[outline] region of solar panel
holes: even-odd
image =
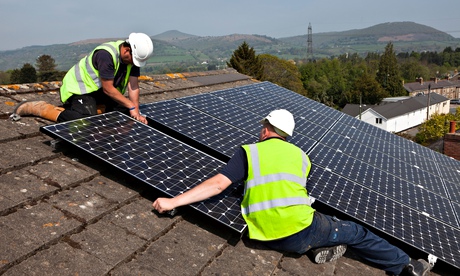
[[[313,165],[307,184],[307,188],[312,196],[317,198],[328,205],[341,211],[357,219],[405,242],[427,253],[435,253],[435,256],[453,265],[458,267],[460,247],[460,230],[456,228],[432,218],[423,213],[402,204],[384,195],[372,191],[332,172]]]
[[[249,120],[253,120],[248,112],[263,117],[275,108],[285,108],[295,115],[296,123],[295,136],[290,140],[308,153],[314,165],[307,184],[311,195],[321,202],[332,207],[427,253],[432,254],[457,267],[460,265],[460,250],[459,246],[460,234],[459,222],[460,162],[434,152],[429,149],[361,121],[288,90],[267,82],[213,92],[205,96],[195,96],[179,100],[231,124],[241,118],[235,116],[239,110],[242,120],[234,125],[242,130]],[[227,111],[233,115],[224,115]],[[255,127],[245,129],[249,131]]]
[[[220,97],[215,96],[209,93],[186,97],[177,99],[177,100],[205,113],[210,114],[215,117],[251,134],[257,134],[260,130],[260,124],[257,119],[258,115],[248,110],[246,110],[230,102],[224,100]]]
[[[366,224],[429,254],[433,254],[448,263],[460,268],[460,162],[335,110],[291,91],[268,82],[255,84],[172,100],[142,105],[141,110],[157,128],[166,127],[175,138],[185,136],[188,140],[180,142],[147,126],[140,124],[147,132],[140,132],[133,136],[116,136],[121,142],[114,143],[110,135],[101,140],[99,133],[86,130],[80,135],[81,128],[63,131],[71,134],[69,140],[84,149],[99,154],[99,158],[116,161],[120,169],[128,171],[144,181],[155,179],[166,179],[171,173],[183,180],[192,177],[197,183],[207,175],[212,175],[223,163],[203,152],[220,153],[228,159],[239,145],[256,142],[260,127],[257,122],[275,108],[284,108],[292,112],[296,120],[296,131],[290,141],[300,147],[310,156],[313,166],[307,185],[310,194],[319,201]],[[238,230],[243,229],[238,203],[241,185],[235,185],[232,196],[223,196],[210,200],[215,205],[198,205],[194,207],[204,213],[212,213],[212,217],[225,224],[239,225]],[[204,163],[202,168],[188,166],[188,155],[172,154],[175,162],[158,162],[164,164],[163,171],[158,171],[159,177],[149,171],[157,162],[150,161],[132,162],[132,152],[137,153],[136,160],[163,160],[161,153],[169,149],[161,144],[162,139],[169,139],[187,148],[186,154],[192,152],[191,161],[203,155],[212,160]],[[113,129],[131,129],[125,125],[140,125],[129,119],[120,119],[118,114],[116,118],[92,119],[90,128],[98,130],[101,121],[114,121]],[[134,151],[131,145],[138,140],[142,140],[144,136],[150,137],[147,143],[156,145]],[[175,189],[171,196],[189,188],[192,184]],[[94,142],[94,147],[88,149],[84,139]],[[166,138],[157,139],[151,132],[159,133]],[[169,185],[156,184],[168,192]],[[58,127],[49,133],[60,132]],[[96,141],[103,144],[96,147]],[[65,129],[71,129],[68,123]],[[165,156],[170,157],[168,151]]]
[[[203,94],[187,97],[177,99],[207,114],[234,126],[251,134],[258,134],[261,127],[260,120],[269,113],[261,114],[254,113],[254,110],[247,110],[223,98],[222,96],[225,90],[214,93]],[[319,139],[318,135],[320,126],[304,121],[300,120],[299,124],[305,123],[304,129],[309,129],[301,135],[296,135],[289,141],[300,146],[304,151],[308,151],[316,143],[315,138]],[[277,107],[268,104],[266,110],[272,110]],[[251,101],[256,99],[250,98],[245,101]]]
[[[228,157],[232,156],[237,147],[243,144],[257,142],[257,133],[250,134],[235,127],[230,124],[216,118],[208,115],[188,105],[175,100],[169,100],[167,101],[157,102],[140,106],[141,113],[153,120],[178,132],[198,142],[204,147],[208,147],[216,150]]]
[[[176,196],[193,187],[211,176],[215,175],[225,163],[160,132],[125,115],[117,112],[108,113],[68,122],[41,127],[41,131],[53,137],[61,139],[87,152],[105,162],[123,171],[162,192],[172,197]],[[242,183],[233,183],[230,188],[223,192],[217,197],[199,203],[191,204],[193,208],[241,233],[245,230],[246,226],[244,221],[240,215],[240,203],[242,196]]]

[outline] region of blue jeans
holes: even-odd
[[[314,218],[312,224],[308,227],[301,231],[288,237],[278,240],[263,242],[269,247],[273,249],[302,254],[313,248],[334,246],[344,244],[362,258],[373,263],[376,266],[386,271],[396,275],[400,274],[404,267],[411,261],[407,254],[397,247],[392,245],[385,240],[379,237],[360,225],[350,221],[342,221],[334,217],[315,212]]]

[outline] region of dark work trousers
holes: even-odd
[[[314,248],[335,246],[345,244],[355,253],[364,259],[371,262],[380,268],[395,275],[400,274],[403,269],[410,261],[409,256],[397,247],[390,244],[390,243],[376,235],[364,227],[351,221],[342,221],[334,217],[315,212],[314,218],[312,224],[300,232],[279,240],[265,242],[266,245],[274,249],[302,254],[309,250]]]
[[[105,112],[115,111],[119,111],[125,114],[129,115],[129,109],[125,107],[120,105],[115,101],[104,93],[101,88],[98,91],[82,95],[74,95],[70,97],[64,105],[65,110],[61,112],[57,119],[57,122],[63,122],[82,118],[98,114],[97,113],[97,105],[105,105]]]

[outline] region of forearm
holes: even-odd
[[[118,91],[115,87],[111,86],[108,87],[103,87],[103,90],[105,94],[122,106],[127,107],[125,108],[130,108],[134,106],[135,106],[134,102],[130,99],[127,98]]]
[[[140,93],[139,89],[135,89],[137,90],[133,90],[129,91],[129,98],[136,108],[139,108],[139,93]]]
[[[201,183],[203,184],[198,185],[184,193],[172,199],[173,203],[176,207],[190,204],[196,202],[202,201],[209,198],[219,194],[223,191],[213,177]]]
[[[154,208],[161,213],[171,210],[177,207],[190,204],[196,202],[202,201],[206,199],[216,195],[220,193],[224,190],[231,184],[231,180],[222,174],[219,173],[213,177],[205,181],[186,192],[173,198],[158,198],[153,204]]]
[[[129,98],[137,109],[139,108],[139,102],[140,90],[139,86],[138,79],[137,77],[131,77],[129,78],[128,87],[128,92]]]

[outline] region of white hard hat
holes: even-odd
[[[143,67],[153,52],[153,43],[150,37],[143,33],[131,33],[128,38],[127,42],[130,44],[132,53],[133,61],[134,65],[139,67]]]
[[[280,135],[284,137],[288,136],[292,136],[295,127],[295,123],[293,115],[288,111],[284,109],[277,109],[279,110],[274,110],[268,114],[265,118],[261,120],[261,123],[265,123],[267,121],[274,127],[276,132]]]

